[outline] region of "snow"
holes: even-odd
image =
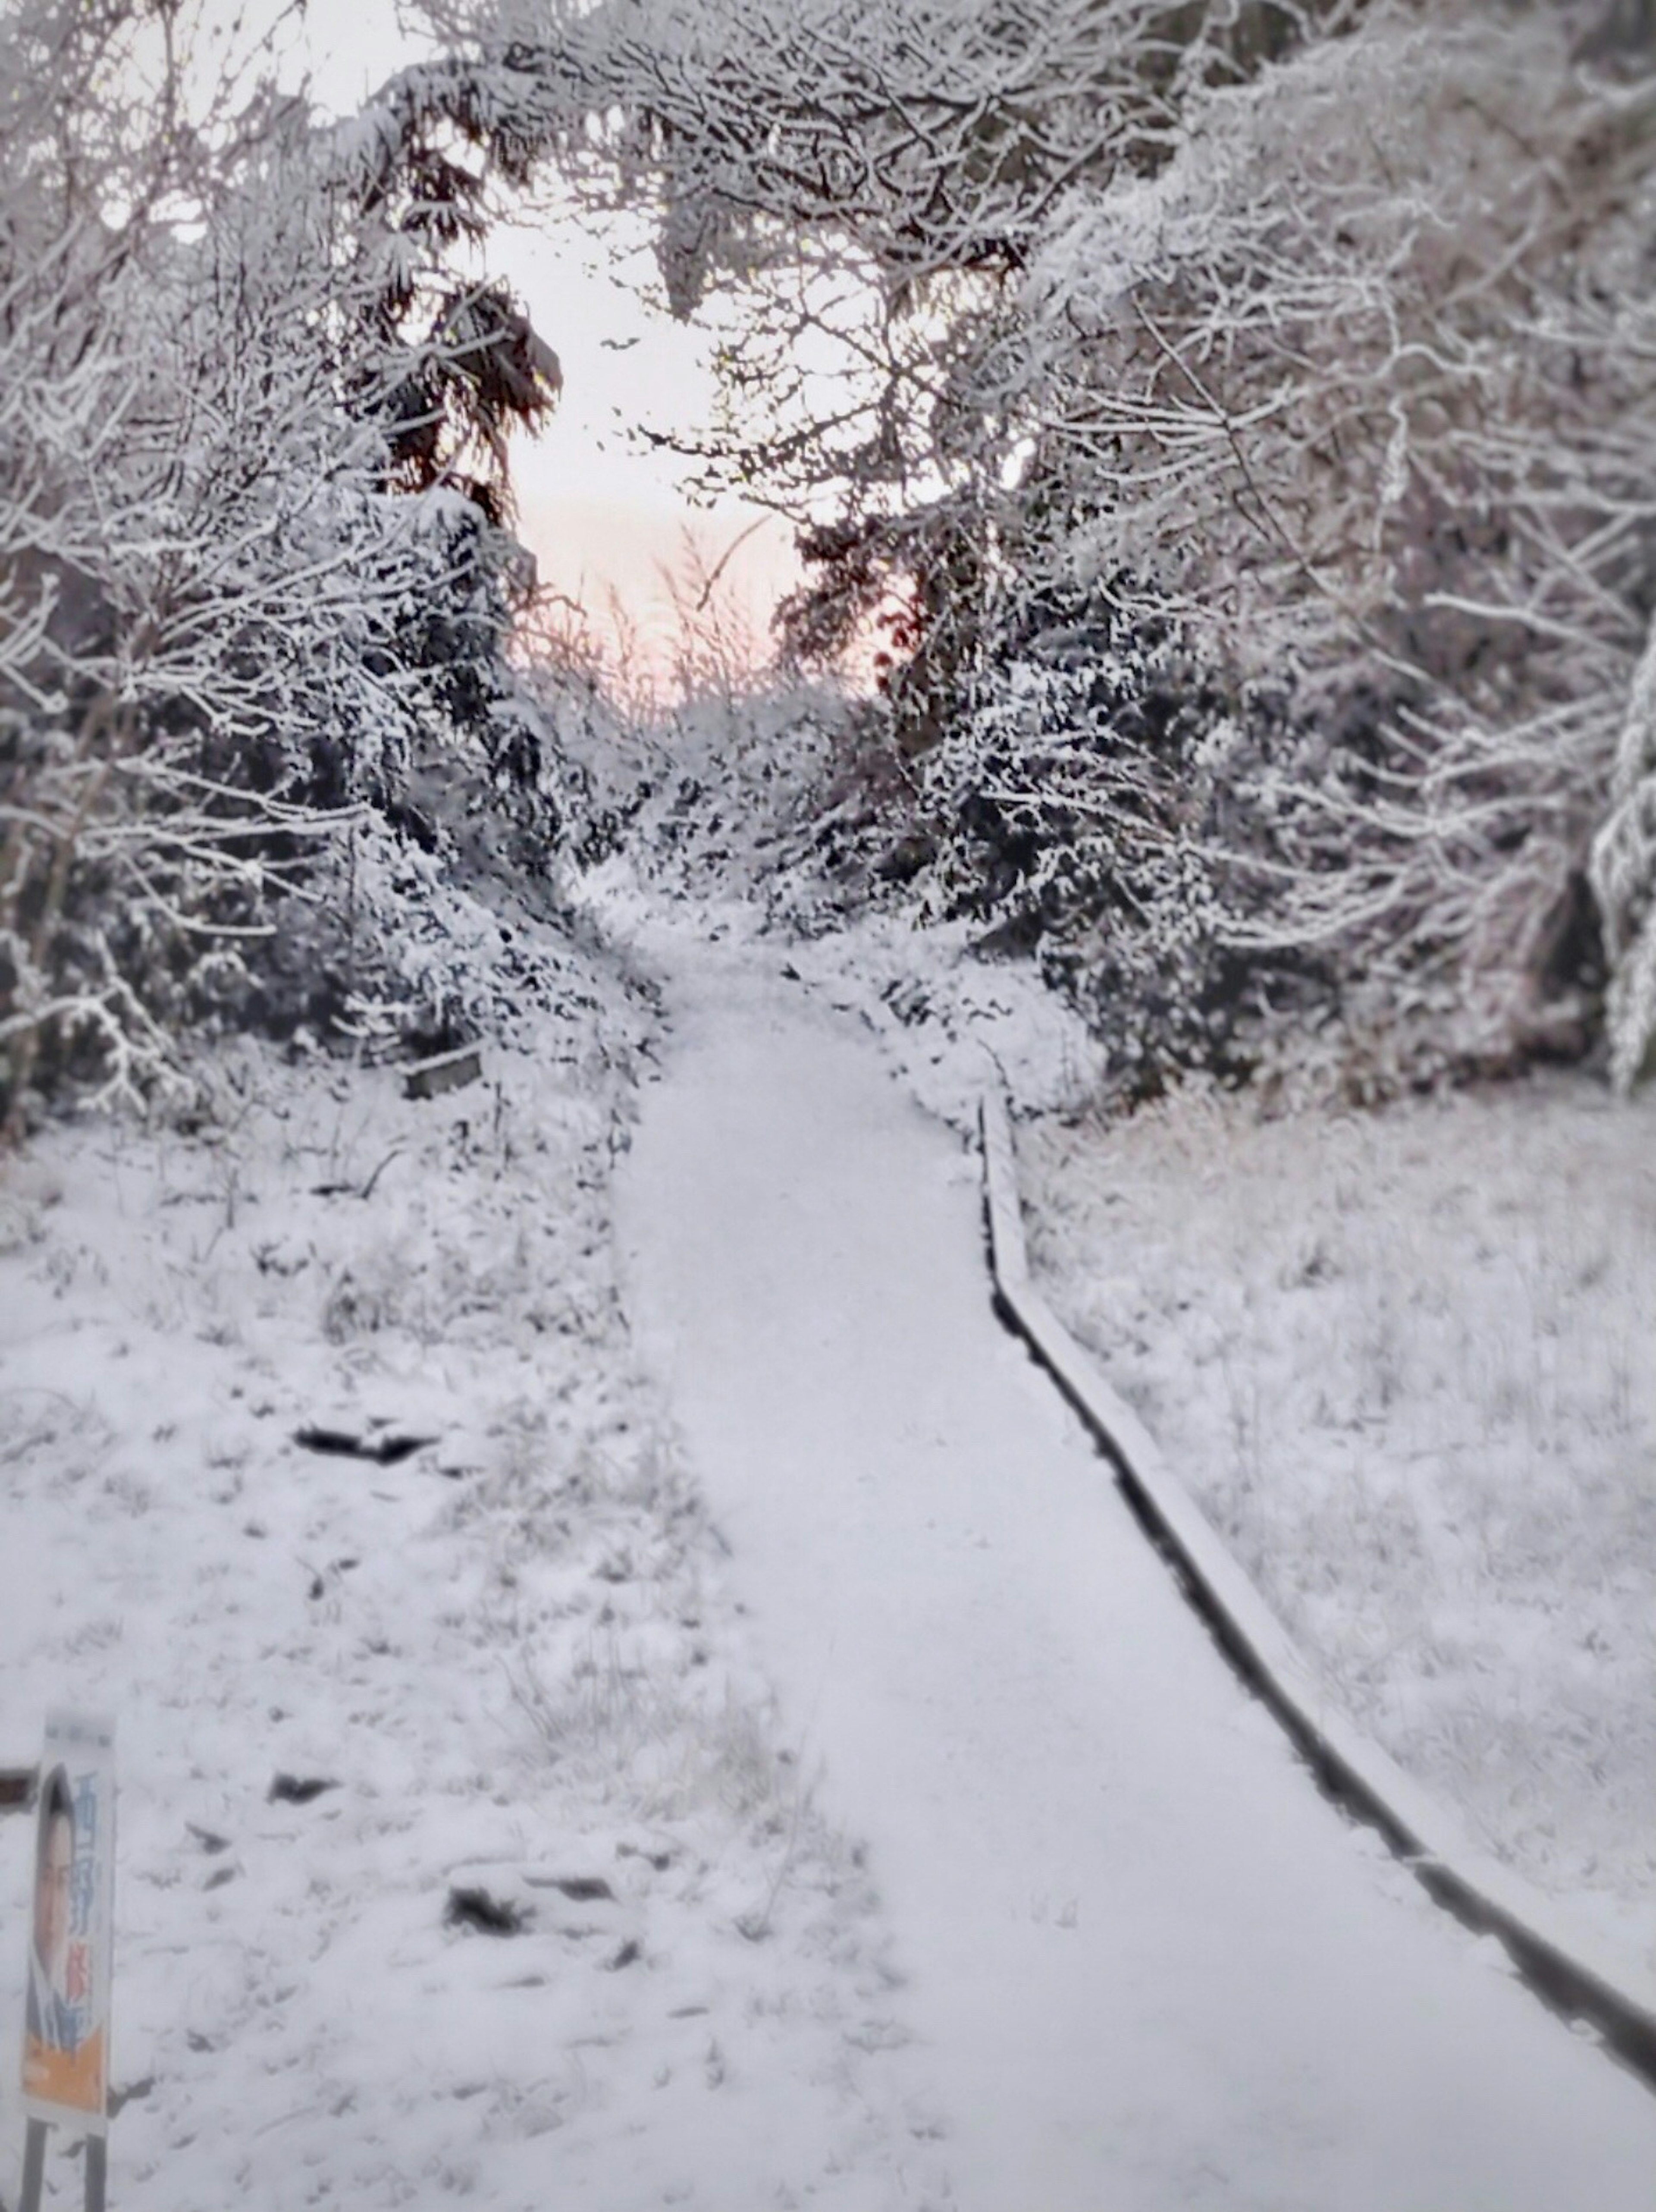
[[[1074,1010],[1046,988],[1028,960],[988,961],[974,954],[973,926],[949,921],[920,926],[909,914],[865,909],[829,928],[801,933],[790,905],[810,902],[793,884],[777,915],[767,916],[745,900],[692,889],[679,878],[664,900],[659,869],[640,868],[634,854],[616,854],[587,873],[580,887],[581,907],[604,936],[670,960],[687,935],[731,950],[749,946],[768,965],[778,960],[827,1007],[856,1019],[877,1042],[883,1057],[924,1109],[963,1133],[974,1129],[985,1082],[1002,1083],[1021,1112],[1065,1114],[1079,1110],[1098,1088],[1105,1057]],[[673,917],[663,939],[663,913]]]
[[[1403,2208],[1650,2205],[1656,2198],[1656,2115],[1647,2096],[1502,1972],[1499,1956],[1431,1908],[1409,1877],[1318,1797],[1275,1729],[1228,1676],[1054,1394],[992,1320],[982,1268],[975,1163],[894,1087],[867,1049],[749,947],[680,958],[668,993],[678,1030],[625,1172],[622,1221],[643,1344],[663,1376],[786,1708],[805,1731],[828,1816],[862,1833],[910,1984],[903,1996],[942,2118],[926,2202],[998,2211],[1181,2204]]]
[[[1166,1450],[1344,1709],[1497,1851],[1652,1970],[1656,1962],[1656,1386],[1646,1350],[1656,1331],[1656,1189],[1649,1098],[1618,1104],[1586,1077],[1562,1074],[1352,1116],[1313,1112],[1265,1121],[1250,1102],[1195,1088],[1112,1129],[1052,1117],[1025,1126],[1019,1143],[1034,1263],[1048,1294]]]
[[[1319,1798],[1277,1731],[1231,1680],[1052,1389],[991,1316],[968,1113],[997,1064],[1055,1143],[1090,1079],[1086,1040],[1020,967],[974,964],[948,932],[919,937],[889,915],[809,943],[767,939],[742,908],[658,901],[614,865],[590,886],[589,913],[619,950],[579,953],[516,920],[522,997],[473,1086],[409,1102],[395,1072],[241,1048],[213,1063],[211,1109],[193,1130],[92,1121],[55,1127],[0,1174],[0,1455],[14,1539],[0,1554],[0,1763],[31,1759],[49,1703],[113,1710],[122,1769],[112,2177],[115,2202],[145,2208],[441,2203],[843,2212],[1157,2212],[1173,2204],[1386,2212],[1656,2207],[1656,2106]],[[0,2136],[15,2146],[22,1945],[0,1954]],[[304,1449],[304,1427],[432,1441],[387,1462]],[[18,1920],[28,1880],[29,1823],[0,1819],[0,1889]],[[452,1916],[469,1893],[519,1930],[490,1935]],[[302,1803],[271,1792],[278,1775],[331,1784]],[[75,2194],[78,2168],[54,2154],[49,2203]]]
[[[711,1530],[630,1341],[614,1277],[609,1187],[648,1028],[639,999],[596,964],[560,1008],[521,1011],[515,1043],[486,1047],[484,1083],[426,1103],[404,1100],[394,1070],[299,1063],[252,1050],[219,1064],[217,1110],[196,1135],[97,1121],[52,1129],[0,1178],[0,1449],[9,1533],[0,1555],[0,1762],[32,1761],[45,1709],[60,1701],[115,1714],[122,1788],[115,1991],[112,2201],[154,2209],[465,2203],[525,2212],[558,2195],[610,2209],[811,2203],[858,2212],[906,2130],[889,2040],[885,1940],[852,1846],[814,1814]],[[16,2156],[22,1943],[0,1946],[0,2141]],[[300,1427],[435,1439],[395,1464],[312,1452],[294,1442]],[[533,1917],[512,1937],[448,1922],[451,1893],[474,1889]],[[21,1926],[32,1824],[0,1820],[0,1895]],[[78,2191],[78,2166],[53,2152],[49,2203]],[[270,1795],[278,1775],[331,1785],[304,1803]]]

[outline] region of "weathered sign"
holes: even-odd
[[[106,2127],[115,1828],[115,1786],[112,1723],[86,1717],[55,1711],[47,1719],[38,1792],[37,1838],[23,2055],[23,2101],[30,2118],[100,2134]]]

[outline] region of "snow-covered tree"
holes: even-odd
[[[1105,629],[1169,626],[1215,726],[1257,728],[1262,685],[1277,737],[1227,750],[1222,807],[1182,806],[1166,895],[1192,901],[1216,957],[1323,976],[1325,1018],[1400,1072],[1501,1064],[1531,1049],[1574,1049],[1592,1030],[1597,957],[1583,889],[1651,600],[1652,276],[1641,228],[1653,150],[1648,86],[1620,14],[1371,0],[1312,6],[1002,0],[640,0],[581,9],[528,0],[453,0],[438,11],[458,58],[402,88],[405,103],[451,114],[517,177],[549,161],[578,197],[655,207],[663,288],[681,313],[719,290],[725,408],[703,450],[711,480],[770,499],[796,516],[816,579],[791,611],[797,644],[829,649],[882,610],[894,627],[890,706],[907,748],[952,747],[939,788],[963,789],[969,732],[1000,726],[1043,607],[1110,605]],[[1080,720],[1066,763],[1067,819],[1090,771],[1095,837],[1144,856],[1137,814],[1112,812],[1131,737]],[[1017,802],[1027,832],[1052,798],[1040,748]],[[946,858],[956,890],[985,823]],[[1043,714],[1063,709],[1047,665]]]
[[[1422,1060],[1483,1064],[1567,1031],[1569,979],[1549,973],[1604,802],[1627,685],[1656,580],[1650,568],[1653,294],[1638,214],[1653,149],[1641,102],[1581,78],[1552,19],[1423,21],[1398,9],[1372,11],[1360,34],[1310,46],[1253,85],[1203,94],[1185,145],[1157,173],[1081,195],[1033,270],[1024,325],[1004,354],[1030,438],[1020,490],[1064,521],[1017,539],[1019,568],[1140,579],[1140,602],[1176,617],[1237,684],[1293,682],[1297,720],[1321,739],[1292,774],[1269,764],[1271,835],[1216,855],[1222,882],[1253,890],[1233,924],[1237,942],[1325,951],[1366,1001],[1365,1021],[1413,1030]]]
[[[320,854],[368,819],[419,832],[404,787],[416,745],[446,731],[478,744],[505,774],[532,775],[501,655],[519,555],[502,528],[504,426],[542,413],[554,398],[556,364],[500,290],[455,272],[476,179],[441,179],[417,146],[367,161],[361,135],[323,131],[259,82],[192,112],[185,97],[185,18],[178,8],[27,0],[9,7],[0,104],[0,1094],[15,1114],[31,1082],[68,1071],[139,1089],[166,1072],[176,1023],[259,1001],[272,988],[246,957],[309,897]],[[298,991],[288,1019],[322,1012],[352,981],[338,969]],[[156,100],[134,117],[122,101],[124,77],[146,65],[158,74]],[[361,914],[338,928],[370,934]]]
[[[1262,685],[1277,737],[1228,751],[1222,808],[1184,807],[1168,895],[1194,900],[1216,954],[1325,977],[1323,1017],[1404,1075],[1578,1047],[1593,1030],[1598,972],[1587,871],[1651,604],[1652,273],[1641,229],[1652,166],[1648,58],[1629,11],[1590,4],[1526,9],[1392,0],[1185,6],[1134,0],[637,0],[581,9],[547,0],[445,0],[455,58],[404,83],[406,105],[452,116],[515,178],[550,161],[578,198],[654,206],[663,289],[680,313],[719,291],[725,406],[702,450],[710,480],[770,499],[797,518],[816,580],[791,611],[796,644],[828,650],[881,611],[894,627],[890,706],[906,747],[953,746],[941,787],[961,789],[968,733],[996,724],[1044,606],[1111,605],[1105,627],[1173,624],[1199,700],[1228,728],[1257,728]],[[1095,763],[1095,842],[1109,838],[1125,737],[1072,746],[1065,778]],[[1016,803],[1041,819],[1046,757]],[[1125,849],[1143,850],[1131,809],[1116,823]]]

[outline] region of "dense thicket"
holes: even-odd
[[[440,11],[462,58],[404,84],[402,100],[449,112],[520,176],[548,160],[591,205],[653,204],[664,290],[681,313],[723,292],[725,413],[702,451],[709,477],[772,499],[799,519],[816,580],[791,611],[795,647],[826,651],[883,613],[894,629],[888,701],[897,742],[925,758],[936,897],[1011,920],[1162,1066],[1212,1054],[1242,1070],[1287,1030],[1372,1085],[1582,1048],[1598,1030],[1605,961],[1616,1071],[1631,1080],[1656,1025],[1649,714],[1629,706],[1652,611],[1656,339],[1648,221],[1656,91],[1645,10],[1363,0],[1172,5],[1144,0],[628,0],[592,9],[458,0]]]
[[[227,1013],[292,1024],[361,1016],[396,890],[434,834],[409,793],[417,755],[447,739],[521,781],[526,731],[501,657],[520,556],[504,532],[503,427],[550,404],[556,365],[500,289],[456,276],[454,252],[481,228],[480,180],[421,144],[315,129],[301,105],[227,76],[191,102],[187,10],[116,0],[11,0],[0,18],[0,1115],[22,1113],[31,1089],[70,1077],[136,1091],[167,1071],[180,1024]],[[279,921],[306,947],[270,957]]]
[[[522,787],[539,782],[544,729],[501,669],[513,574],[505,518],[504,426],[548,404],[556,368],[506,293],[453,273],[502,191],[653,215],[663,290],[681,315],[717,307],[723,399],[698,454],[705,477],[793,515],[813,579],[786,612],[790,648],[810,659],[883,624],[889,648],[879,711],[901,767],[881,802],[907,895],[1035,953],[1091,1012],[1129,1089],[1198,1064],[1239,1077],[1291,1058],[1365,1091],[1607,1042],[1617,1079],[1634,1080],[1656,1036],[1656,480],[1655,58],[1645,7],[1349,0],[429,0],[445,58],[398,76],[351,125],[321,134],[266,94],[193,119],[172,68],[138,127],[111,92],[126,44],[182,20],[176,0],[8,0],[0,236],[0,1037],[15,1094],[43,1051],[96,1041],[118,1076],[162,1048],[146,1023],[245,987],[240,946],[306,887],[306,852],[349,821],[428,835],[408,781],[420,733],[449,732]],[[396,876],[383,849],[342,896]]]

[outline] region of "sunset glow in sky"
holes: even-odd
[[[628,638],[631,678],[664,683],[670,668],[677,622],[667,576],[687,574],[687,534],[707,570],[730,553],[718,587],[728,613],[764,653],[771,608],[798,576],[788,526],[737,502],[694,508],[679,489],[683,468],[633,434],[645,422],[658,432],[691,431],[706,418],[713,392],[707,337],[646,307],[622,271],[623,242],[527,221],[497,231],[487,251],[489,270],[510,283],[564,368],[564,394],[555,417],[538,438],[518,440],[512,457],[522,538],[536,556],[542,582],[582,605],[605,647]],[[284,79],[296,83],[307,70],[319,107],[349,113],[427,47],[401,27],[395,0],[312,0],[301,18],[278,33]],[[251,24],[276,4],[243,10],[231,0],[206,0],[204,22]],[[630,270],[648,269],[634,251]]]

